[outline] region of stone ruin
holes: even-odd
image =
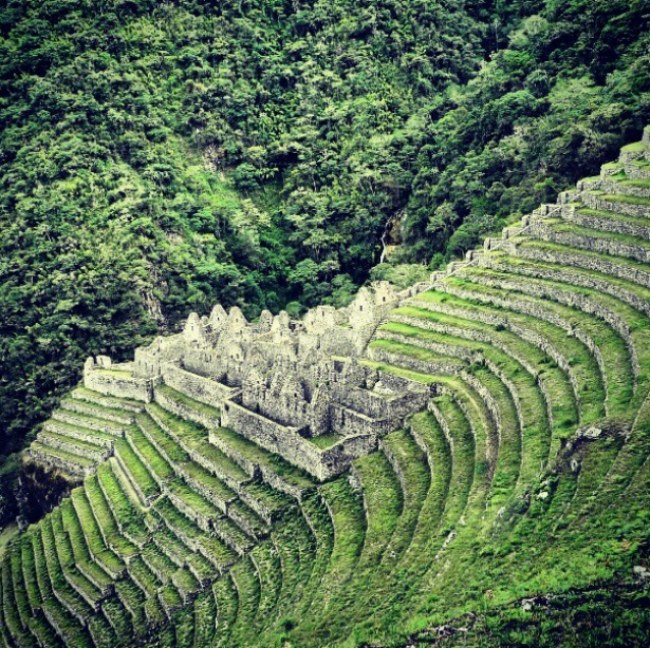
[[[200,402],[219,408],[221,415],[220,425],[231,429],[268,450],[277,453],[319,479],[325,479],[346,470],[353,459],[375,449],[378,439],[401,426],[407,416],[426,407],[428,390],[417,383],[385,374],[361,361],[361,356],[377,326],[401,298],[387,282],[379,282],[361,290],[347,308],[320,306],[308,311],[302,320],[292,320],[285,311],[276,316],[265,310],[257,322],[249,323],[239,308],[233,306],[228,313],[219,305],[214,307],[209,317],[189,316],[181,334],[156,338],[149,346],[136,349],[134,362],[114,366],[107,357],[89,358],[85,367],[84,378],[86,386],[102,393],[147,401],[156,400],[156,386],[163,383]]]

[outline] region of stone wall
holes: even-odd
[[[293,428],[282,425],[247,409],[235,402],[230,401],[224,404],[222,412],[222,425],[233,430],[271,452],[279,454],[292,463],[313,474],[320,462],[320,458],[316,447],[309,441],[301,437],[297,428]]]
[[[229,387],[209,378],[206,378],[197,374],[186,370],[174,364],[169,364],[164,367],[162,372],[164,383],[198,401],[216,408],[220,408],[224,400],[232,397],[239,391],[235,388]]]
[[[599,194],[585,193],[580,196],[585,204],[594,209],[601,210],[607,210],[635,217],[643,218],[647,217],[648,205],[643,205],[633,204],[625,202],[614,202],[602,199]]]
[[[311,441],[301,436],[299,430],[280,425],[245,408],[237,403],[229,402],[224,405],[222,422],[224,426],[236,430],[243,436],[269,451],[280,455],[294,465],[299,467],[320,480],[325,480],[344,471],[353,459],[366,454],[376,447],[376,437],[372,435],[362,435],[344,439],[329,448],[321,450]]]
[[[396,424],[415,409],[421,409],[425,407],[427,396],[426,389],[414,390],[411,384],[406,390],[391,394],[386,394],[376,391],[354,387],[347,389],[337,390],[337,402],[346,407],[362,412],[367,416],[379,419],[390,419]]]
[[[220,426],[220,419],[218,413],[212,414],[197,409],[189,406],[179,400],[168,397],[166,393],[159,389],[154,389],[154,400],[165,409],[179,417],[191,421],[208,429]]]
[[[132,375],[132,365],[105,365],[88,358],[84,366],[84,387],[105,395],[136,400],[146,402],[150,402],[153,398],[153,392],[154,380],[150,378],[137,378]]]

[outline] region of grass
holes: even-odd
[[[109,574],[119,574],[124,567],[123,563],[104,543],[99,526],[95,518],[85,490],[81,488],[77,488],[71,492],[71,500],[89,549],[94,558],[105,570]]]
[[[255,621],[255,626],[263,625],[274,613],[280,595],[282,584],[282,562],[272,542],[268,541],[256,546],[250,554],[258,573],[260,584],[260,598]]]
[[[82,468],[94,467],[95,461],[85,456],[77,455],[62,449],[44,445],[39,442],[33,442],[30,446],[30,450],[42,456],[49,456],[55,459],[60,459],[67,463],[75,464]]]
[[[403,645],[408,638],[412,643],[482,642],[488,645],[554,645],[558,623],[575,622],[581,630],[567,636],[606,640],[603,601],[616,606],[632,636],[641,637],[639,620],[647,598],[634,581],[632,566],[646,564],[650,454],[650,321],[634,304],[650,298],[648,265],[633,260],[517,237],[518,253],[490,253],[479,268],[468,268],[398,308],[376,332],[372,347],[384,351],[389,361],[361,360],[366,367],[431,386],[431,407],[410,417],[405,427],[381,438],[378,451],[355,461],[353,471],[319,486],[291,465],[229,430],[215,429],[213,446],[206,430],[151,403],[114,443],[121,462],[110,459],[39,523],[6,543],[0,574],[0,640],[10,645],[117,645],[120,637],[142,643],[148,637],[162,646]],[[142,405],[81,390],[75,392],[83,417],[101,427],[105,416],[127,418]],[[631,236],[610,235],[558,221],[546,223],[557,231],[627,243],[638,257],[650,245]],[[163,386],[165,397],[214,417],[218,412]],[[579,425],[596,425],[605,431],[592,441],[571,439]],[[582,208],[579,213],[639,226],[642,220]],[[550,595],[544,611],[522,609],[521,598]],[[304,492],[294,498],[273,489],[273,477]],[[435,625],[468,630],[441,638],[426,631]],[[327,435],[312,441],[324,450],[339,440]],[[260,466],[269,483],[252,478],[251,464]],[[88,434],[86,427],[62,423],[73,434]],[[559,599],[581,607],[574,612],[555,604]],[[633,380],[632,348],[638,359],[638,379]],[[569,294],[582,300],[573,308],[564,303]],[[625,592],[615,602],[603,592]],[[103,610],[95,614],[90,606],[101,599]],[[597,305],[607,316],[599,317],[590,312]],[[530,258],[534,254],[548,255],[543,263]],[[452,360],[460,371],[446,374]],[[626,435],[609,432],[617,424]]]
[[[582,260],[586,264],[590,259],[594,259],[608,266],[623,268],[628,268],[633,271],[641,273],[648,273],[648,268],[647,264],[625,257],[608,254],[566,245],[559,243],[534,239],[520,241],[518,246],[518,250],[524,250],[529,249],[542,251],[554,256],[562,255],[562,259],[573,259],[571,266],[575,264],[577,260]],[[602,273],[613,279],[613,274]],[[627,272],[626,275],[633,275],[635,272]],[[617,274],[615,278],[620,279]],[[585,266],[589,268],[592,266]]]
[[[225,509],[225,504],[235,498],[235,492],[222,481],[197,464],[189,462],[182,465],[180,468],[185,479],[190,485],[197,485],[201,488],[209,492],[214,500],[221,503],[220,508]]]
[[[324,450],[328,449],[335,445],[345,438],[343,435],[335,433],[330,433],[312,437],[307,437],[307,440],[311,442],[315,446],[319,449]]]
[[[140,460],[127,441],[123,439],[118,439],[115,444],[115,453],[121,460],[132,479],[138,486],[140,490],[146,498],[155,497],[159,492],[158,485],[151,475],[146,464]]]
[[[124,370],[110,369],[93,369],[93,372],[107,377],[116,378],[126,380],[133,380],[132,372]]]
[[[189,461],[189,456],[174,439],[169,436],[149,415],[143,413],[136,416],[136,422],[138,426],[148,440],[170,464],[175,464]]]
[[[537,378],[526,372],[521,365],[498,349],[487,344],[455,337],[397,322],[389,322],[381,327],[380,331],[384,330],[396,333],[420,343],[430,342],[449,345],[475,352],[481,352],[513,386],[519,399],[523,419],[525,443],[522,468],[524,479],[537,473],[540,465],[544,464],[548,458],[550,435],[549,423],[547,419],[545,402],[537,384]],[[410,351],[421,347],[409,345],[399,345],[396,351],[409,355],[416,352]],[[392,339],[385,342],[392,343]]]
[[[616,242],[629,246],[630,252],[625,255],[641,261],[645,260],[645,256],[650,248],[650,243],[633,235],[616,232],[603,231],[569,223],[563,221],[553,222],[549,221],[548,223],[552,231],[559,234],[565,233],[575,235],[590,240],[596,239],[604,242],[605,244],[609,242]],[[639,260],[634,254],[634,250],[638,250]]]
[[[110,506],[99,485],[99,481],[97,476],[93,476],[86,480],[84,484],[85,492],[91,507],[103,536],[110,548],[116,552],[118,556],[129,559],[137,553],[137,549],[132,542],[121,534]]]
[[[647,150],[646,146],[643,142],[639,141],[640,142],[634,142],[624,146],[621,149],[621,151],[626,152],[643,152]]]
[[[219,647],[230,646],[231,629],[235,621],[239,605],[237,591],[232,578],[229,574],[213,583],[212,591],[218,613],[219,627],[215,645]]]
[[[157,479],[161,482],[166,482],[173,478],[175,474],[173,469],[166,459],[160,453],[154,444],[149,441],[140,428],[133,426],[127,431],[126,440],[130,444],[134,451],[146,465],[152,474],[156,475]]]
[[[135,508],[132,502],[124,491],[122,486],[112,470],[110,465],[105,463],[98,467],[97,475],[100,486],[107,499],[111,510],[119,524],[120,528],[138,543],[146,540],[147,533],[142,519],[141,512]]]
[[[609,231],[606,226],[613,223],[616,224],[644,229],[647,231],[650,230],[650,222],[647,218],[631,216],[610,211],[587,208],[579,208],[576,212],[577,217],[584,216],[596,219],[602,221],[604,226],[603,229]]]
[[[194,646],[204,646],[213,645],[216,627],[217,609],[214,598],[210,591],[204,591],[198,595],[193,606],[194,628]]]
[[[633,373],[628,350],[622,337],[605,322],[576,308],[570,308],[549,299],[543,299],[519,293],[516,300],[512,300],[512,291],[506,300],[508,307],[520,312],[527,312],[527,305],[536,310],[547,313],[545,319],[551,322],[558,321],[571,330],[576,329],[585,334],[600,348],[607,388],[607,401],[611,413],[623,410],[634,389]],[[498,303],[503,299],[502,284],[508,277],[491,271],[470,269],[464,279],[451,278],[447,280],[448,285],[471,293],[473,299],[491,304]],[[529,282],[519,283],[523,290],[529,286]]]
[[[156,386],[156,391],[159,392],[171,400],[179,403],[192,410],[194,410],[204,416],[209,418],[220,419],[220,411],[219,409],[194,399],[187,395],[167,385],[163,385]]]
[[[603,194],[598,197],[604,201],[615,203],[620,203],[638,206],[650,207],[650,198],[637,196],[633,196],[621,194]]]
[[[94,402],[85,401],[82,399],[74,397],[75,392],[73,392],[72,397],[68,397],[63,399],[60,404],[60,409],[92,417],[96,419],[100,419],[115,420],[119,423],[128,424],[133,416],[129,413],[127,413],[122,409]]]
[[[213,433],[225,446],[231,448],[235,454],[241,454],[249,460],[260,465],[296,486],[300,488],[313,488],[313,481],[302,471],[280,457],[265,450],[233,431],[226,428],[220,428]]]
[[[76,399],[103,406],[118,411],[138,411],[144,407],[144,403],[134,400],[104,395],[89,389],[83,386],[79,385],[71,392],[71,396]]]
[[[410,306],[404,306],[393,311],[392,317],[398,316],[398,322],[389,322],[389,325],[399,327],[401,322],[400,318],[408,318],[409,322],[422,322],[423,326],[440,326],[446,330],[451,327],[455,335],[473,340],[487,340],[487,345],[480,345],[483,352],[488,353],[493,361],[499,364],[499,356],[492,354],[489,347],[501,349],[515,361],[533,366],[538,381],[550,403],[553,421],[553,435],[555,439],[563,438],[573,431],[578,419],[578,412],[570,377],[557,366],[552,356],[548,356],[548,349],[539,348],[509,330],[503,325],[492,325],[470,319],[474,311],[467,309],[468,304],[463,304],[463,317]],[[412,328],[396,328],[397,332],[407,335],[418,335]],[[596,416],[583,407],[583,419]],[[534,326],[535,335],[540,336],[539,326]]]
[[[238,594],[238,607],[236,619],[231,630],[232,640],[245,642],[247,637],[254,626],[255,619],[260,601],[261,589],[259,575],[253,561],[249,558],[245,558],[232,567],[230,574]]]
[[[116,439],[115,435],[64,422],[54,418],[45,423],[45,430],[50,432],[69,437],[72,443],[79,441],[85,441],[97,446],[110,447]]]

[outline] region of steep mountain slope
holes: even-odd
[[[253,318],[265,307],[277,312],[286,305],[293,314],[318,303],[344,304],[381,258],[381,236],[390,231],[390,263],[409,262],[407,269],[384,264],[374,270],[376,277],[415,278],[475,245],[482,233],[500,229],[513,212],[519,216],[577,180],[580,167],[590,174],[650,119],[649,10],[644,0],[509,0],[315,0],[179,1],[3,0],[0,4],[0,359],[0,460],[24,447],[31,429],[46,418],[75,379],[77,366],[87,354],[103,352],[122,359],[156,330],[172,330],[189,308],[206,309],[211,303],[238,304]],[[0,475],[0,521],[15,515],[12,463],[5,464]]]
[[[452,263],[402,302],[377,329],[363,356],[365,364],[431,387],[429,406],[379,441],[379,449],[355,461],[350,472],[320,485],[238,434],[219,426],[221,412],[165,385],[158,386],[153,404],[108,397],[81,387],[71,393],[30,449],[32,460],[53,464],[86,477],[70,498],[12,542],[2,561],[0,635],[6,646],[114,645],[227,646],[436,645],[645,645],[650,635],[648,611],[650,474],[650,136],[648,127],[642,141],[623,148],[617,161],[530,214],[460,262]],[[127,365],[104,370],[125,381],[131,376]],[[578,635],[566,625],[571,620],[582,629]]]

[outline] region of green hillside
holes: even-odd
[[[192,308],[204,311],[215,302],[240,305],[249,316],[288,305],[291,312],[320,303],[344,304],[379,262],[372,275],[412,284],[442,262],[474,246],[485,232],[498,230],[513,213],[520,216],[605,162],[650,119],[647,3],[641,1],[475,0],[336,2],[199,2],[7,0],[0,3],[0,178],[0,448],[4,457],[25,447],[28,432],[45,419],[76,378],[78,366],[89,353],[107,352],[121,359],[156,330],[170,330]],[[2,519],[14,516],[15,459],[7,461],[2,477]]]
[[[12,540],[1,562],[0,636],[7,646],[348,646],[643,646],[650,639],[649,584],[650,469],[650,126],[641,142],[622,148],[618,161],[537,209],[461,261],[451,264],[402,299],[375,331],[360,360],[385,378],[396,375],[431,389],[428,406],[379,440],[378,450],[356,459],[349,471],[321,483],[221,423],[221,411],[165,384],[156,383],[152,403],[108,396],[83,386],[71,391],[31,445],[25,461],[56,468],[82,483],[58,507]],[[119,384],[135,379],[133,363],[94,370]]]
[[[69,0],[0,0],[0,647],[177,648],[397,648],[463,646],[650,646],[650,5],[646,0]],[[174,355],[179,338],[189,352]]]

